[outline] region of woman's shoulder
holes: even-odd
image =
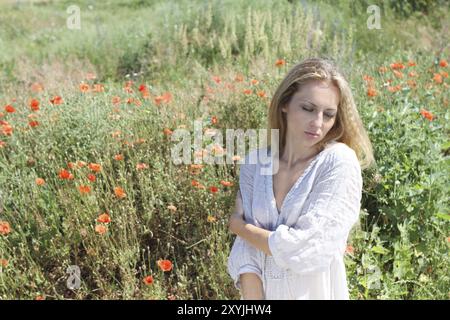
[[[324,159],[324,164],[328,166],[340,165],[345,164],[349,164],[359,166],[359,161],[355,152],[355,151],[346,144],[342,142],[334,141],[325,149],[326,153]]]

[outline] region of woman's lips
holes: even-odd
[[[319,137],[319,135],[314,134],[307,132],[305,132],[308,137],[315,138]]]

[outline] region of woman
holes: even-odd
[[[305,60],[292,68],[276,90],[271,102],[268,118],[268,129],[279,129],[279,140],[276,145],[252,151],[248,154],[240,168],[240,186],[236,199],[235,210],[229,221],[229,230],[237,236],[228,259],[228,271],[237,288],[241,290],[241,299],[349,299],[343,257],[349,232],[358,219],[362,192],[362,181],[361,170],[375,163],[371,144],[358,113],[348,83],[331,61],[314,58]],[[259,162],[249,163],[250,159],[259,158],[262,151],[272,160],[267,164]],[[261,175],[264,169],[273,174]]]

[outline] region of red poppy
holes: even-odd
[[[97,222],[104,223],[109,223],[111,222],[111,218],[110,217],[107,213],[104,213],[102,214],[98,217]]]
[[[70,178],[74,176],[70,173],[70,172],[65,169],[61,169],[59,172],[59,177],[62,179],[72,179]]]
[[[116,197],[120,198],[124,198],[126,197],[126,193],[124,191],[121,187],[116,187],[114,188],[114,192],[116,196]]]
[[[232,182],[228,182],[228,181],[221,180],[220,182],[223,186],[228,187],[232,186],[233,184]]]
[[[32,99],[29,104],[30,108],[34,111],[38,111],[39,109],[39,104],[40,104],[38,100],[34,99]]]
[[[91,163],[88,165],[89,169],[90,169],[95,172],[100,172],[102,168],[100,164],[95,163]]]
[[[59,96],[55,96],[49,101],[54,105],[59,105],[63,103],[63,101],[61,97]]]
[[[9,223],[5,221],[0,221],[0,234],[2,235],[6,235],[10,233],[11,231],[11,229]]]
[[[6,105],[4,108],[5,111],[9,113],[13,113],[16,112],[15,108],[11,105]]]
[[[107,232],[107,227],[103,225],[96,225],[95,228],[95,232],[96,232],[101,235],[102,235]]]
[[[82,185],[78,187],[80,193],[82,194],[86,194],[90,193],[91,189],[91,187],[90,186]]]
[[[143,281],[146,285],[150,285],[153,284],[154,280],[153,276],[150,275],[146,277],[143,280]]]
[[[439,65],[442,67],[447,67],[448,66],[448,62],[447,61],[443,59],[443,60],[440,61]]]
[[[217,193],[219,189],[215,186],[212,186],[209,188],[210,192],[215,193]]]
[[[165,272],[170,271],[172,270],[173,266],[171,261],[169,260],[158,260],[157,262],[158,266],[161,270]]]
[[[421,115],[430,121],[432,121],[434,117],[432,113],[424,109],[420,109],[422,110],[420,111]]]
[[[85,83],[81,83],[79,86],[81,92],[85,93],[89,91],[90,89],[89,85]]]
[[[376,96],[377,94],[377,92],[375,88],[371,87],[369,87],[367,91],[367,96],[372,97]]]
[[[211,119],[211,123],[213,124],[217,124],[218,121],[216,116],[213,116]]]
[[[89,181],[94,182],[96,181],[96,176],[93,174],[88,174],[88,176],[87,176]]]
[[[280,67],[284,65],[285,65],[285,60],[283,59],[278,59],[277,61],[276,59],[275,66]]]

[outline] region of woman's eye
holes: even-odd
[[[333,116],[335,115],[326,114],[324,115],[329,118],[335,117]],[[310,112],[314,111],[312,110],[314,109],[308,109],[304,107],[303,108],[304,110]]]

